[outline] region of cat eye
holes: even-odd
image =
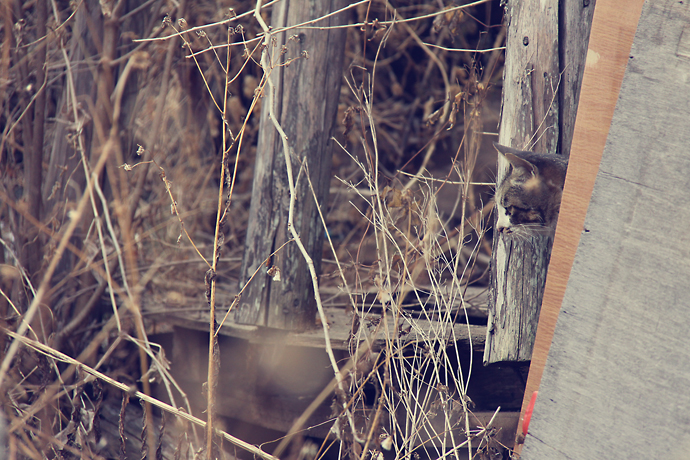
[[[526,213],[530,212],[530,210],[526,208],[518,207],[513,205],[509,205],[511,206],[506,207],[506,214],[510,216],[511,216],[516,212],[522,213]]]

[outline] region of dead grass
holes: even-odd
[[[215,1],[182,2],[176,7],[151,1],[129,11],[123,2],[51,2],[5,2],[2,6],[0,73],[1,166],[0,207],[0,319],[2,408],[7,423],[6,458],[189,458],[213,450],[210,424],[200,420],[172,378],[164,351],[147,337],[167,324],[159,312],[203,311],[232,301],[238,282],[246,232],[260,114],[267,106],[260,22],[251,16],[256,4],[244,0],[229,5]],[[470,445],[469,455],[489,448],[490,427],[477,427],[466,392],[471,375],[457,371],[473,353],[461,355],[450,332],[457,321],[467,321],[464,292],[469,283],[485,283],[490,245],[487,238],[493,157],[485,155],[498,119],[503,36],[497,22],[496,1],[440,13],[437,4],[361,2],[351,8],[346,50],[347,68],[341,92],[329,203],[321,203],[328,238],[317,295],[322,308],[339,308],[353,316],[351,361],[333,364],[337,385],[333,437],[308,457],[320,458],[331,443],[351,458],[421,455],[436,458],[459,455],[460,447]],[[224,440],[259,457],[273,457],[225,432]],[[372,333],[387,338],[384,350],[371,350],[363,336]],[[132,435],[128,408],[139,398],[143,410],[135,409],[139,433]],[[415,329],[417,317],[435,321],[431,331]],[[152,397],[151,383],[159,385],[170,404]],[[365,401],[364,387],[375,387],[376,404]],[[422,338],[409,345],[402,338],[412,329]],[[208,393],[213,396],[215,370],[210,368]],[[279,457],[289,445],[286,440],[276,452]],[[450,48],[491,52],[458,52]],[[380,321],[364,324],[374,314]],[[260,13],[269,21],[269,8]]]

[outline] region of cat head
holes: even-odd
[[[510,167],[505,177],[496,190],[495,198],[497,214],[496,230],[506,235],[515,236],[549,235],[554,233],[558,217],[568,161],[560,155],[529,152],[514,149],[494,143],[495,148],[509,163]]]

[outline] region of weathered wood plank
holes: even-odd
[[[560,125],[559,152],[569,158],[573,138],[579,99],[585,65],[592,20],[595,8],[596,0],[562,0],[560,4],[561,14],[560,12],[561,21],[559,25],[559,50],[561,74],[559,85],[564,90],[559,90]]]
[[[296,185],[295,227],[319,273],[324,232],[306,174],[308,173],[319,203],[323,206],[327,200],[333,144],[330,140],[335,121],[342,77],[346,28],[323,29],[308,28],[275,35],[275,45],[268,50],[275,67],[265,70],[276,86],[275,112],[287,136],[291,150],[294,178],[301,177]],[[259,272],[249,285],[236,311],[236,319],[240,323],[298,330],[314,327],[316,308],[310,275],[303,257],[294,243],[289,243],[272,258],[270,264],[280,270],[280,281],[273,279],[261,265],[275,251],[292,238],[288,230],[289,189],[282,143],[265,107],[262,111],[260,139],[258,145],[253,189],[244,257],[241,273],[241,283],[246,283],[259,267]],[[343,0],[325,0],[314,2],[285,1],[273,5],[272,27],[298,24],[336,11],[347,3]],[[320,22],[319,26],[327,27],[342,24],[346,18],[341,14]],[[264,105],[270,100],[265,96]]]
[[[222,361],[218,378],[221,383],[217,398],[217,414],[272,429],[285,432],[315,399],[321,402],[309,417],[305,427],[312,427],[302,434],[326,438],[334,421],[331,410],[332,397],[329,392],[336,387],[326,354],[321,349],[283,341],[267,342],[220,336],[219,341]],[[477,433],[479,427],[486,426],[495,414],[485,410],[498,402],[504,408],[493,421],[492,440],[506,446],[511,445],[519,414],[516,410],[523,387],[511,368],[483,367],[480,359],[475,359],[468,394],[480,409],[470,416],[470,425]],[[204,382],[207,357],[205,350],[208,340],[206,331],[175,327],[172,339],[172,373],[189,398],[194,412],[203,411],[205,406],[202,388]],[[444,436],[450,436],[445,427],[450,423],[456,443],[464,441],[464,411],[460,402],[453,397],[444,404],[452,404],[449,421],[445,419],[445,412],[438,411],[419,422],[426,427],[420,430],[416,445],[423,443],[428,447],[441,445]],[[376,408],[373,399],[357,417],[371,417]],[[336,356],[346,362],[350,351],[336,350]],[[406,419],[402,403],[398,415],[400,420]],[[318,398],[325,388],[326,398]],[[472,442],[475,449],[479,442],[478,438]],[[429,394],[438,396],[434,390]],[[428,406],[435,407],[432,401]]]
[[[439,340],[447,340],[453,334],[458,342],[468,344],[471,339],[474,351],[483,350],[486,334],[486,327],[481,324],[487,308],[487,288],[470,286],[466,288],[463,304],[466,308],[470,319],[476,319],[477,324],[468,325],[461,323],[454,323],[452,329],[447,323],[436,321],[429,321],[424,314],[413,309],[406,309],[401,322],[401,330],[410,332],[402,337],[402,344],[421,340],[425,337],[434,337]],[[241,338],[254,343],[282,343],[290,345],[320,348],[325,348],[323,328],[315,328],[305,331],[291,331],[252,325],[240,324],[234,321],[232,314],[225,318],[228,306],[233,302],[234,296],[230,287],[226,285],[226,289],[220,289],[218,296],[219,306],[216,319],[218,324],[223,324],[218,334],[230,337]],[[209,320],[208,311],[200,300],[197,308],[175,309],[171,306],[162,305],[154,299],[149,303],[144,301],[143,308],[149,333],[157,333],[170,332],[171,325],[181,326],[189,329],[207,332]],[[327,306],[325,310],[329,325],[329,332],[332,348],[342,350],[347,349],[352,328],[352,313],[341,307]],[[358,341],[374,338],[374,325],[381,317],[381,308],[374,307],[360,322],[361,335]],[[379,349],[385,346],[385,336],[380,330],[375,337],[374,348]],[[323,287],[320,294],[334,296],[340,291]],[[454,317],[462,302],[458,301],[451,312]],[[371,302],[375,302],[376,292],[370,294]],[[186,304],[194,306],[194,300],[190,299]],[[394,331],[390,318],[389,330]]]
[[[556,92],[560,78],[558,40],[559,1],[546,0],[539,2],[509,2],[506,6],[507,33],[502,106],[499,136],[499,144],[524,150],[532,150],[547,153],[556,153],[559,137],[559,99]],[[501,362],[523,362],[530,361],[542,298],[552,239],[548,236],[538,236],[521,241],[495,232],[492,257],[491,282],[492,299],[489,304],[489,317],[484,360],[485,364]],[[497,181],[501,182],[508,170],[508,162],[500,157]]]
[[[219,345],[222,350],[216,410],[218,415],[229,417],[279,431],[287,431],[296,418],[302,413],[323,388],[327,387],[333,378],[327,355],[319,349],[276,343],[271,344],[251,343],[245,340],[220,336]],[[204,349],[208,341],[208,333],[177,327],[175,331],[173,341],[173,372],[178,382],[188,394],[193,410],[205,410],[205,399],[201,390],[205,379],[204,372],[197,372],[198,369],[204,369],[208,361]],[[309,425],[318,425],[331,418],[330,399],[311,416]],[[318,436],[327,436],[330,426],[321,426],[308,434]]]
[[[595,0],[563,0],[555,4],[547,2],[536,3],[522,2],[507,8],[509,21],[501,133],[501,143],[542,152],[556,152],[567,157],[570,151]],[[552,238],[537,237],[525,242],[509,241],[499,235],[494,242],[494,267],[492,280],[495,297],[490,313],[485,362],[527,361],[531,359],[549,263]],[[505,166],[499,165],[499,182]],[[554,8],[560,9],[555,18]]]
[[[601,157],[605,144],[618,95],[638,21],[643,0],[636,0],[623,9],[619,0],[599,0],[596,5],[589,44],[589,56],[584,76],[568,171],[545,290],[523,406],[523,414],[531,396],[539,387],[556,322],[580,236]]]
[[[687,296],[690,291],[690,239],[683,230],[690,224],[690,208],[686,204],[690,181],[690,159],[688,155],[690,103],[688,84],[690,72],[690,4],[673,0],[646,1],[642,12],[587,215],[563,302],[522,458],[528,459],[657,458],[686,458],[690,443],[687,414],[690,402],[690,350],[687,341]],[[618,22],[632,7],[628,1],[625,9],[617,8],[605,27],[619,32]],[[650,427],[657,427],[651,442]]]
[[[411,318],[402,320],[401,329],[406,332],[400,339],[401,344],[426,341],[431,337],[435,340],[449,341],[451,337],[461,344],[472,344],[474,350],[483,350],[486,334],[486,326],[458,324],[450,326],[422,319]],[[313,329],[301,332],[238,324],[227,320],[219,330],[220,335],[244,339],[252,343],[279,344],[317,348],[325,348],[323,329]],[[325,312],[329,322],[329,334],[332,348],[338,350],[349,350],[351,337],[352,322],[351,314],[346,314],[343,309],[329,309]],[[373,314],[367,316],[362,320],[358,336],[354,338],[355,342],[372,341],[373,350],[382,350],[392,338],[386,339],[383,327],[376,327],[381,315]],[[177,315],[168,316],[167,320],[173,324],[193,330],[206,331],[208,322],[207,314],[203,313],[194,318]],[[389,330],[393,330],[392,319],[389,319]],[[219,322],[224,318],[220,314],[216,317]]]

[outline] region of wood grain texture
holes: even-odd
[[[498,143],[514,148],[550,153],[556,153],[559,138],[558,105],[557,87],[560,76],[558,53],[558,18],[559,8],[557,0],[546,0],[539,2],[509,2],[506,6],[506,18],[507,28],[502,107]],[[489,316],[484,360],[484,364],[530,361],[545,281],[552,238],[540,236],[519,240],[495,232],[491,269],[491,288],[492,298],[489,304]],[[502,182],[508,169],[507,161],[499,157],[497,182]]]
[[[416,318],[403,322],[403,329],[410,331],[403,336],[396,338],[393,334],[393,318],[389,323],[390,336],[386,337],[382,327],[377,327],[373,324],[381,317],[376,315],[367,315],[362,321],[358,342],[360,347],[370,343],[375,351],[381,351],[392,340],[399,340],[401,344],[407,345],[425,340],[431,334],[440,341],[452,341],[464,345],[471,345],[474,350],[482,351],[487,329],[483,326],[457,323],[442,334],[438,332],[434,322]],[[295,331],[257,326],[241,325],[226,320],[219,330],[219,335],[247,340],[252,343],[271,344],[279,344],[323,349],[325,341],[323,328],[304,331]],[[342,309],[328,308],[325,313],[329,324],[329,335],[333,350],[349,350],[355,345],[351,343],[352,317]],[[206,331],[208,322],[208,313],[194,317],[176,314],[168,316],[167,320],[172,324],[191,330]],[[217,314],[217,322],[221,324],[222,314]],[[414,321],[414,329],[410,328],[410,321]]]
[[[563,301],[552,298],[554,305],[562,306],[523,454],[524,459],[659,458],[686,458],[690,445],[687,416],[690,403],[690,349],[687,345],[687,295],[690,290],[690,242],[684,230],[690,223],[690,209],[686,204],[690,184],[689,131],[690,100],[689,3],[669,0],[645,3],[630,54],[621,38],[633,29],[643,1],[620,3],[601,0],[597,3],[590,51],[599,53],[599,65],[608,60],[603,53],[618,49],[620,66],[628,62],[584,226],[567,227],[560,221],[556,245],[561,237],[564,254],[574,254],[573,243],[580,239]],[[595,109],[594,101],[586,104],[584,88],[581,101],[582,124],[603,147],[602,121],[584,114]],[[563,268],[548,275],[553,294],[562,293],[565,280],[551,280],[556,273],[567,278],[568,268],[563,257]],[[553,323],[557,309],[548,308],[546,295],[542,315],[552,315],[548,322],[540,323],[538,340],[547,338],[541,328]],[[610,89],[615,80],[600,78],[593,81],[600,94]],[[594,41],[597,27],[607,40]],[[569,174],[570,186],[583,177]],[[567,239],[565,230],[578,233]],[[580,202],[586,189],[578,191]],[[650,427],[656,427],[651,442]],[[589,165],[597,158],[588,157]]]
[[[322,400],[307,422],[309,429],[302,434],[326,438],[335,421],[331,411],[332,398],[329,393],[335,388],[333,373],[323,348],[323,336],[318,340],[301,340],[295,332],[272,329],[276,336],[266,336],[260,327],[255,329],[245,340],[228,335],[228,331],[221,330],[219,337],[221,364],[218,378],[219,384],[216,407],[217,414],[272,429],[285,432],[325,388],[329,396]],[[519,416],[517,409],[525,380],[516,377],[513,368],[485,367],[481,365],[481,351],[476,352],[467,391],[468,397],[476,404],[477,410],[470,415],[470,427],[486,426],[496,411],[487,409],[498,403],[502,408],[492,425],[497,431],[492,434],[493,441],[511,447]],[[200,321],[197,326],[190,322],[181,327],[175,325],[172,337],[172,347],[166,349],[166,355],[172,359],[172,374],[189,398],[193,413],[201,415],[207,406],[202,389],[206,379],[208,334]],[[451,417],[452,433],[457,444],[463,442],[464,421],[462,405],[454,396],[441,403],[437,392],[429,384],[428,375],[419,374],[419,380],[428,382],[420,386],[421,400],[431,399],[431,408],[448,404],[448,411],[433,410],[425,416],[415,445],[451,446],[445,416]],[[448,334],[449,346],[454,346],[462,353],[469,352],[471,346],[466,338],[459,335],[452,337]],[[345,335],[340,335],[340,348],[333,351],[344,367],[350,355]],[[364,412],[358,412],[357,417],[372,417],[376,407],[373,396]],[[374,339],[373,349],[379,351],[385,349],[385,342],[370,335],[367,339]],[[396,413],[399,421],[409,417],[401,403]],[[466,375],[470,372],[469,363],[461,370]],[[475,439],[472,443],[476,449],[479,440]],[[179,317],[174,322],[183,325]],[[415,340],[407,335],[403,339]]]
[[[296,181],[295,227],[319,274],[324,233],[309,184],[305,177],[308,173],[321,206],[327,202],[333,144],[330,140],[334,128],[341,83],[346,29],[329,29],[303,28],[276,35],[269,50],[274,67],[267,70],[276,87],[275,112],[288,138],[292,156],[293,175]],[[295,243],[288,244],[273,257],[269,264],[280,269],[280,280],[275,282],[261,265],[271,254],[292,238],[288,230],[289,189],[282,143],[268,115],[268,108],[264,107],[262,113],[246,242],[240,281],[245,284],[259,267],[259,272],[249,285],[236,311],[235,319],[239,323],[298,330],[315,327],[316,308],[310,273]],[[327,0],[318,2],[282,1],[273,8],[272,28],[297,24],[337,11],[347,3],[343,0]],[[327,27],[344,23],[346,18],[342,13],[319,22],[319,26]]]
[[[560,133],[559,152],[569,158],[571,148],[582,81],[592,21],[595,8],[595,0],[560,0],[559,51],[561,78],[559,85]]]
[[[643,0],[637,0],[628,8],[621,9],[621,0],[599,0],[596,5],[589,44],[589,62],[585,68],[579,106],[568,171],[547,279],[534,348],[523,404],[523,415],[532,392],[538,390],[577,246],[610,125],[640,13]],[[613,23],[619,24],[615,29],[609,26]]]
[[[618,0],[599,0],[596,5],[589,42],[589,62],[585,68],[578,112],[560,213],[542,305],[522,409],[522,416],[533,392],[538,390],[566,286],[584,222],[587,209],[604,148],[620,87],[628,60],[628,55],[644,0],[636,0],[634,4],[620,12]],[[613,23],[619,24],[616,28],[609,27]]]

